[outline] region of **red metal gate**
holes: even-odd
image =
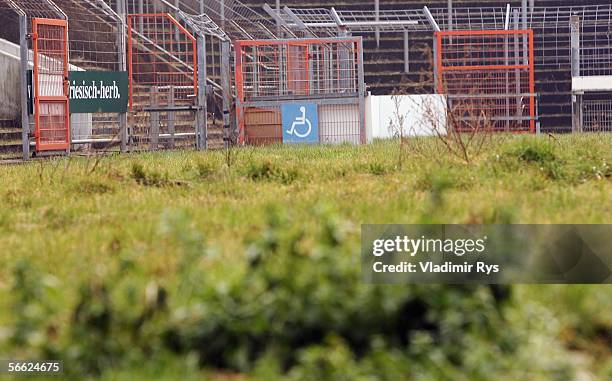
[[[317,104],[319,142],[336,144],[348,142],[357,144],[366,142],[365,118],[362,47],[361,37],[348,38],[320,38],[277,40],[239,40],[234,42],[236,64],[235,75],[237,99],[236,110],[240,144],[257,145],[283,143],[283,127],[282,104],[309,103]]]
[[[440,94],[447,94],[451,112],[452,127],[465,132],[479,129],[497,132],[535,132],[536,108],[534,70],[533,30],[512,30],[506,31],[488,30],[486,31],[451,31],[437,32],[437,64],[439,75],[437,89]]]
[[[33,79],[35,91],[35,103],[34,101],[36,151],[68,151],[70,147],[70,120],[68,90],[68,22],[64,20],[33,18],[32,23],[32,33],[34,53]]]
[[[128,14],[128,66],[130,86],[130,109],[169,108],[194,105],[197,98],[198,88],[197,39],[175,19],[171,15],[164,13],[157,14]]]
[[[128,14],[128,66],[130,89],[130,129],[129,142],[131,149],[144,149],[157,150],[161,147],[172,148],[198,145],[198,132],[202,122],[198,120],[197,109],[199,100],[198,95],[198,52],[197,39],[178,21],[166,12],[157,14]]]

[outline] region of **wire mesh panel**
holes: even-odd
[[[583,101],[583,132],[612,132],[612,99],[600,99],[598,100],[587,100]]]
[[[440,74],[437,86],[438,92],[447,94],[454,127],[462,131],[473,131],[477,129],[495,132],[535,132],[535,122],[536,116],[533,50],[533,32],[530,30],[520,31],[461,31],[436,33],[438,48],[437,66]]]
[[[69,36],[70,70],[74,72],[118,72],[126,70],[125,65],[126,58],[124,9],[114,2],[110,5],[104,0],[84,0],[76,2],[71,0],[55,0],[56,4],[65,12],[70,21]],[[73,107],[71,118],[71,134],[74,151],[109,151],[117,148],[122,140],[125,114],[118,112],[106,112],[86,113]],[[71,80],[71,89],[84,84],[84,82]]]
[[[321,39],[305,40],[298,39],[294,40],[270,41],[239,41],[235,43],[238,62],[237,73],[239,96],[245,100],[297,96],[327,96],[341,94],[357,94],[359,90],[359,70],[361,50],[361,39]]]
[[[193,105],[197,92],[197,61],[196,38],[169,14],[140,14],[128,16],[128,65],[131,91],[130,98],[130,106],[132,110],[141,108],[169,106],[171,101],[170,90],[174,89],[174,106],[181,105]]]
[[[67,90],[68,64],[68,28],[66,20],[44,19],[33,19],[34,67],[33,74],[35,93],[35,127],[36,151],[51,151],[70,150],[70,121],[69,104]]]
[[[197,39],[170,14],[133,14],[128,16],[128,66],[130,85],[131,134],[130,139],[132,147],[154,149],[161,147],[173,148],[177,146],[190,146],[194,144],[196,119],[195,112],[198,90]]]
[[[316,114],[316,136],[314,141],[324,143],[365,142],[365,128],[363,107],[363,66],[361,38],[333,38],[327,39],[260,40],[235,41],[236,58],[237,118],[241,143],[254,144],[282,143],[289,127],[282,109],[294,105],[298,113],[291,117],[301,125],[312,123],[306,116],[306,106],[312,107],[310,113]]]

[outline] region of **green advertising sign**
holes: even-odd
[[[69,74],[69,87],[70,109],[70,113],[119,113],[127,111],[128,99],[129,95],[128,76],[128,72],[105,72],[83,71],[71,71]]]

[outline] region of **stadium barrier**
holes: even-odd
[[[256,145],[279,143],[345,143],[362,144],[366,142],[365,121],[365,87],[363,73],[363,51],[361,38],[329,38],[325,39],[257,40],[241,40],[234,43],[236,54],[235,72],[237,97],[236,102],[236,113],[240,144]]]
[[[438,94],[447,94],[450,113],[456,121],[453,127],[463,132],[470,132],[478,129],[493,132],[536,132],[536,101],[534,67],[533,30],[509,30],[503,31],[491,30],[489,31],[448,31],[436,32],[438,80],[437,87]]]

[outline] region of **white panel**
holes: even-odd
[[[572,87],[573,91],[608,91],[612,90],[612,76],[589,76],[585,77],[576,77],[572,78]]]
[[[401,95],[399,96],[371,96],[368,103],[369,107],[366,114],[368,122],[371,126],[373,138],[390,138],[402,135],[406,137],[411,136],[430,136],[446,132],[446,98],[442,95]],[[403,123],[399,122],[403,118]]]
[[[319,108],[319,131],[321,143],[335,144],[348,143],[360,144],[360,138],[359,105],[339,105],[321,105]]]

